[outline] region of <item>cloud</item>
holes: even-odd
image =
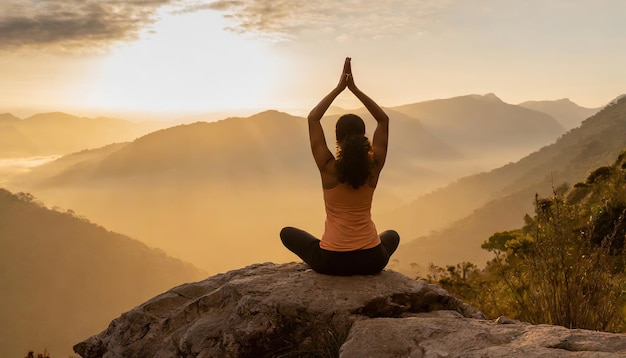
[[[55,48],[68,50],[105,48],[116,42],[123,41],[131,41],[138,38],[140,31],[153,23],[157,20],[157,10],[164,5],[174,4],[177,0],[2,0],[0,6],[0,50],[9,50],[25,48]]]
[[[235,25],[227,29],[237,33],[252,34],[282,40],[324,35],[334,39],[359,38],[377,39],[392,36],[401,36],[422,33],[436,22],[437,13],[450,4],[453,0],[381,0],[377,1],[365,0],[350,0],[346,1],[326,0],[311,1],[307,0],[249,0],[245,1],[227,0],[218,0],[203,6],[203,8],[222,12],[226,18],[231,19]]]

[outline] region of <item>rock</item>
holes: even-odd
[[[354,357],[506,357],[523,355],[527,357],[551,356],[568,357],[616,357],[626,355],[626,335],[602,333],[551,326],[520,323],[499,324],[482,318],[481,314],[437,286],[414,280],[393,271],[384,271],[378,275],[342,277],[317,274],[301,263],[278,264],[264,263],[217,275],[202,281],[178,286],[123,314],[112,322],[106,330],[74,346],[74,350],[84,358],[101,357],[109,358],[124,357],[325,357],[329,356]]]
[[[440,357],[488,357],[492,358],[517,357],[622,357],[626,356],[626,335],[582,330],[571,330],[560,326],[540,325],[533,325],[526,323],[516,323],[500,324],[491,321],[465,318],[454,311],[439,311],[417,314],[403,318],[378,318],[356,321],[340,351],[340,358],[390,357],[409,357],[413,358]]]
[[[74,346],[74,350],[84,358],[101,357],[267,357],[289,354],[301,356],[336,356],[354,321],[377,317],[399,317],[405,314],[438,310],[452,310],[465,317],[479,316],[474,310],[438,286],[414,280],[394,271],[384,271],[378,275],[340,277],[317,274],[302,263],[278,264],[264,263],[214,276],[203,281],[178,286],[123,314],[112,322],[105,331]]]
[[[503,316],[499,316],[495,321],[495,323],[500,324],[509,324],[520,323],[520,321],[518,320],[511,319],[507,317]]]

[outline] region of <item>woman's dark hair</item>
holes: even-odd
[[[359,116],[352,114],[347,114],[340,117],[336,124],[337,155],[336,168],[338,179],[341,183],[347,183],[351,186],[356,189],[366,183],[370,175],[370,170],[372,165],[371,152],[372,148],[369,140],[365,135],[365,125],[363,121]]]

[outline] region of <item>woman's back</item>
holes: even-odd
[[[336,251],[351,251],[371,248],[381,243],[374,223],[371,218],[371,210],[374,188],[366,184],[356,189],[345,183],[342,183],[333,188],[323,190],[326,214],[325,229],[321,240],[320,247],[327,250]]]

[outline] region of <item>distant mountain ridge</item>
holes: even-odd
[[[509,150],[519,144],[516,153],[524,153],[551,142],[564,131],[554,120],[536,112],[523,109],[513,105],[506,104],[493,94],[483,96],[472,95],[419,103],[386,109],[393,118],[390,139],[390,155],[386,171],[397,172],[396,177],[413,175],[430,175],[428,171],[437,170],[437,165],[427,168],[417,162],[424,160],[433,162],[437,160],[458,161],[467,156],[463,148],[470,148],[472,157],[477,157],[476,148],[485,153],[504,146]],[[203,144],[190,145],[198,142],[191,137],[180,143],[163,143],[163,148],[148,148],[150,141],[160,147],[160,131],[132,143],[115,156],[117,160],[107,159],[100,166],[111,166],[112,173],[103,168],[94,173],[94,177],[101,175],[108,176],[123,169],[114,167],[126,161],[127,169],[137,172],[166,166],[171,168],[189,163],[190,153],[209,150],[216,151],[215,146],[205,143],[211,141],[222,143],[223,157],[243,152],[241,147],[256,141],[259,149],[268,143],[284,141],[277,132],[284,133],[284,137],[307,138],[302,129],[288,128],[269,129],[270,133],[265,132],[268,121],[252,129],[249,122],[273,116],[278,117],[283,115],[275,111],[267,111],[244,119],[230,118],[213,123],[221,123],[216,126],[204,126],[200,122],[193,124],[193,129],[179,126],[166,134],[171,135],[176,132],[183,137],[186,130],[191,136],[196,130],[195,139],[204,134]],[[131,148],[145,147],[140,152],[160,153],[156,162],[148,164],[149,158],[132,159]],[[339,115],[330,115],[323,121],[329,146],[333,146],[334,121]],[[245,135],[234,143],[223,142],[225,137],[238,131],[243,132],[236,135]],[[365,109],[356,111],[367,120],[370,129],[376,125]],[[302,160],[289,159],[285,164],[293,167],[297,171]],[[519,127],[518,115],[528,116],[525,130]],[[440,135],[433,135],[442,124],[453,128]],[[37,115],[29,118],[35,123],[47,119],[48,115]],[[61,120],[69,121],[78,119],[64,114],[55,114]],[[427,113],[425,122],[414,117],[415,113]],[[264,164],[257,161],[246,164],[251,168]],[[207,162],[205,166],[216,168],[226,162],[214,164]],[[272,139],[264,143],[258,140],[262,135]],[[178,164],[168,163],[169,158],[183,161]],[[286,147],[297,148],[298,142],[291,142]],[[501,128],[506,127],[511,123],[518,123],[503,132]],[[460,119],[452,113],[465,113]],[[509,153],[508,158],[517,158],[517,154]],[[300,151],[295,158],[305,158]],[[442,110],[438,114],[436,109],[428,109],[433,106]],[[417,166],[406,166],[406,163],[416,163]],[[210,131],[221,134],[211,136]],[[522,146],[521,142],[533,142]],[[232,167],[226,172],[234,172]],[[394,170],[394,165],[400,169]]]
[[[19,118],[9,113],[2,113],[4,114],[0,114],[0,124],[16,122],[20,120]]]
[[[164,252],[150,248],[144,244],[123,235],[114,233],[92,223],[70,211],[64,213],[46,208],[37,202],[31,195],[22,193],[16,194],[0,189],[0,318],[0,357],[23,357],[29,349],[41,349],[45,347],[55,356],[70,355],[73,343],[98,332],[102,327],[125,310],[171,286],[204,278],[204,273],[189,264],[168,256]]]
[[[204,261],[206,255],[196,248],[209,244],[205,238],[230,237],[235,240],[228,244],[235,252],[238,245],[254,245],[257,249],[248,251],[260,255],[269,250],[277,251],[278,241],[268,244],[254,240],[254,236],[271,237],[280,230],[280,225],[296,225],[302,221],[318,224],[324,221],[322,202],[316,193],[320,190],[319,175],[310,152],[306,119],[275,111],[268,111],[246,118],[230,118],[211,123],[201,122],[159,130],[127,143],[76,153],[39,167],[26,177],[22,177],[15,183],[19,190],[30,190],[48,202],[66,207],[73,207],[112,229],[140,238],[179,257],[194,255],[193,262],[199,265],[223,265],[233,261],[227,254]],[[441,163],[459,161],[463,157],[451,146],[424,130],[420,122],[401,114],[396,114],[390,136],[395,139],[389,146],[396,154],[388,158],[385,171],[389,185],[378,189],[377,207],[397,205],[399,198],[396,192],[402,188],[414,187],[426,175],[433,175],[421,163],[426,160]],[[327,129],[329,147],[334,145],[334,116],[323,118],[323,124]],[[172,247],[172,237],[188,243]],[[236,265],[248,264],[244,255],[230,254],[243,260]],[[371,132],[373,118],[363,115]],[[247,225],[235,224],[239,216]],[[263,260],[261,256],[252,261]]]
[[[20,119],[8,113],[0,115],[0,157],[21,157],[45,155],[61,155],[118,142],[132,140],[142,135],[167,125],[159,122],[146,122],[140,123],[107,117],[87,118],[60,112],[39,113],[24,119]]]
[[[200,122],[158,130],[127,143],[73,154],[35,169],[27,176],[15,181],[15,188],[34,193],[51,204],[74,208],[113,230],[129,234],[214,272],[268,259],[280,261],[290,257],[275,238],[282,226],[298,226],[319,236],[324,218],[319,175],[310,152],[305,118],[269,110],[246,118],[234,117],[211,123]],[[414,212],[404,208],[388,216],[382,215],[459,176],[477,172],[474,161],[484,160],[483,156],[469,155],[461,148],[429,130],[423,121],[392,108],[386,109],[391,118],[389,153],[375,200],[374,217],[380,229],[419,225],[425,232],[410,230],[403,233],[404,240],[409,240],[461,217],[472,210],[471,199],[459,205],[427,207],[423,208],[429,215],[444,207],[442,219],[429,217],[426,225],[404,214]],[[481,123],[507,123],[509,116],[519,125],[525,124],[515,117],[525,113],[533,119],[525,130],[517,130],[535,139],[543,130],[542,122],[552,126],[556,121],[548,115],[504,103],[495,96],[468,96],[443,101],[438,104],[452,124],[456,119],[449,114],[452,103],[458,102],[478,113],[478,107],[498,116],[480,116]],[[484,136],[499,136],[495,126],[468,131],[464,144],[484,153],[500,155],[503,150],[487,150],[492,145]],[[335,146],[334,125],[338,115],[329,115],[322,119],[330,150]],[[355,111],[364,117],[370,138],[376,123],[362,108]],[[526,152],[539,144],[535,142],[515,149]],[[475,195],[481,201],[482,191],[460,195]],[[501,136],[512,141],[510,134]]]
[[[598,112],[602,108],[587,108],[579,106],[567,98],[551,101],[529,101],[518,104],[519,106],[546,113],[552,116],[568,130],[580,126],[583,120]]]
[[[536,149],[551,142],[565,132],[565,128],[551,116],[545,113],[534,111],[504,102],[492,93],[484,95],[470,95],[422,102],[391,108],[394,110],[408,115],[421,121],[427,130],[462,149],[467,149],[474,153],[496,150],[500,148],[520,148],[525,150]]]
[[[246,118],[234,117],[215,122],[200,122],[163,129],[143,136],[132,142],[128,143],[99,161],[92,174],[93,179],[115,176],[142,175],[174,169],[181,170],[189,170],[193,173],[215,176],[225,175],[231,179],[239,174],[249,176],[255,173],[259,179],[265,174],[269,174],[266,169],[275,165],[294,173],[315,171],[310,164],[310,149],[308,148],[306,122],[303,118],[276,111],[270,110]],[[424,130],[420,122],[399,113],[394,113],[394,124],[397,129],[390,135],[395,138],[390,144],[391,150],[395,150],[398,155],[416,160],[454,160],[462,158],[461,154],[452,146]],[[331,147],[334,142],[334,125],[338,116],[328,116],[323,122],[327,136],[327,142]],[[369,114],[359,112],[368,124],[368,129],[373,130],[375,123]],[[402,165],[406,170],[406,161],[402,160]]]

